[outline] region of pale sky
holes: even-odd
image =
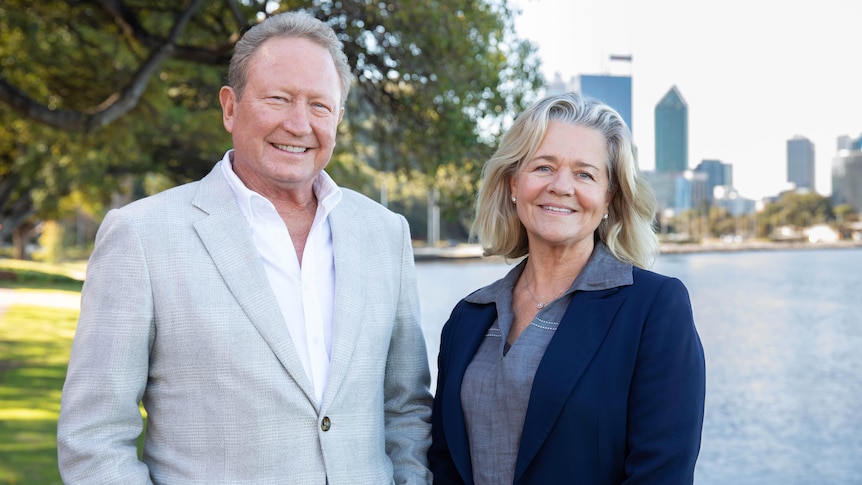
[[[537,44],[546,79],[551,82],[558,71],[566,81],[578,74],[631,74],[633,89],[633,132],[643,170],[654,169],[654,107],[674,84],[689,106],[689,167],[694,168],[702,159],[717,159],[733,165],[734,184],[741,196],[754,199],[775,195],[786,187],[786,141],[799,134],[816,144],[816,192],[828,196],[831,192],[831,167],[839,135],[860,136],[862,127],[862,0],[804,0],[783,2],[767,0],[726,0],[718,3],[695,0],[513,0],[510,4],[523,10],[514,20],[518,35]],[[632,55],[632,63],[607,60],[610,54]]]

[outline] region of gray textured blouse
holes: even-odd
[[[604,244],[597,243],[591,258],[566,292],[553,302],[540,309],[529,326],[523,331],[515,343],[509,348],[505,340],[513,321],[512,300],[513,288],[524,268],[526,259],[513,268],[505,277],[467,297],[467,301],[483,304],[496,303],[497,316],[465,372],[461,390],[461,399],[469,441],[474,483],[478,485],[512,484],[520,439],[535,373],[547,347],[568,307],[574,292],[606,289],[632,283],[632,266],[613,257]]]

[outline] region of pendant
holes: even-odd
[[[537,303],[536,307],[537,309],[541,309],[546,305],[543,303]]]

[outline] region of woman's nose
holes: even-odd
[[[564,170],[559,170],[554,176],[549,185],[549,190],[558,195],[573,195],[575,191],[574,175],[568,171]]]

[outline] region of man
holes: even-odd
[[[430,441],[430,378],[418,314],[418,297],[407,221],[357,193],[337,187],[323,170],[331,156],[351,77],[342,46],[328,26],[304,14],[288,13],[271,17],[249,31],[237,44],[226,85],[220,92],[224,125],[235,145],[202,181],[175,188],[108,213],[99,231],[82,295],[82,308],[64,389],[58,432],[59,465],[65,483],[340,484],[429,483],[425,454]],[[138,459],[135,440],[143,429],[139,402],[148,414],[143,457]]]

